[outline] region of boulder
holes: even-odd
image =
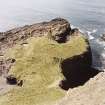
[[[17,84],[17,80],[15,76],[11,75],[10,75],[6,77],[6,80],[8,84],[12,85],[16,85]]]
[[[35,37],[47,35],[49,34],[49,30],[50,31],[52,36],[53,36],[54,40],[56,40],[58,42],[65,42],[67,36],[70,32],[71,29],[70,24],[67,20],[61,18],[58,18],[54,19],[48,22],[37,23],[32,25],[28,25],[21,27],[10,30],[9,31],[0,33],[0,47],[1,51],[0,52],[3,53],[1,52],[5,53],[5,50],[9,48],[14,46],[15,45],[20,41],[22,41],[22,42],[27,39],[31,37]]]

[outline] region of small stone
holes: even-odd
[[[18,81],[17,85],[20,86],[24,85],[23,84],[23,80],[19,80],[21,81]]]
[[[16,60],[13,58],[8,58],[10,59],[5,60],[10,63],[14,63]]]
[[[11,75],[9,75],[9,77],[8,75],[6,79],[8,84],[12,85],[16,85],[17,84],[17,80],[15,76]]]

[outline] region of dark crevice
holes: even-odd
[[[57,36],[59,37],[58,40],[54,39],[59,43],[66,43],[67,41],[68,36],[70,35],[70,30],[72,29],[69,28],[66,30],[67,31]]]
[[[71,39],[68,37],[73,36],[78,36],[79,32],[80,33],[79,29],[75,28],[74,29],[68,28],[67,29],[64,33],[63,33],[59,35],[57,35],[58,39],[57,37],[57,41],[55,37],[55,39],[58,43],[65,43],[70,40],[67,39]]]
[[[85,54],[77,56],[75,56],[71,58],[65,59],[61,64],[61,66],[62,72],[65,78],[65,80],[62,80],[59,85],[62,89],[67,90],[70,88],[74,88],[85,84],[89,79],[94,77],[95,76],[99,73],[99,71],[94,69],[90,67],[91,61],[89,61],[89,56],[87,56],[88,54],[89,53],[85,53]]]
[[[70,25],[67,29],[66,27],[66,30],[62,33],[55,36],[54,40],[58,42],[59,43],[66,43],[67,41],[68,36],[70,36],[70,32],[71,30]]]
[[[9,75],[6,79],[8,84],[12,85],[16,85],[17,84],[17,80],[16,77],[12,76],[14,75]]]
[[[10,75],[6,77],[7,84],[11,85],[15,85],[22,86],[23,84],[23,80],[18,80],[15,76],[11,75]]]

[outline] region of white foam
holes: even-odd
[[[92,40],[96,38],[92,35],[90,35],[97,32],[97,29],[93,29],[92,31],[86,31],[86,32],[88,36],[89,40]],[[71,28],[78,28],[81,33],[85,33],[85,31],[81,29],[80,28],[73,25],[71,25]]]
[[[101,55],[104,59],[105,57],[105,53],[102,53]]]
[[[89,36],[90,34],[91,36],[92,32],[88,31],[86,31]]]
[[[93,33],[89,31],[86,31],[88,36],[89,40],[93,40],[94,38],[91,34]]]
[[[88,35],[90,35],[97,32],[97,29],[93,29],[92,31],[86,31]]]
[[[72,30],[73,28],[77,28],[75,27],[77,26],[71,25]]]
[[[82,33],[84,33],[84,31],[78,27],[77,27],[73,25],[71,25],[72,30],[73,29],[75,28],[80,29],[78,30]]]
[[[93,29],[92,32],[92,33],[96,33],[97,31],[97,29]]]
[[[94,40],[92,39],[96,38],[91,35],[88,35],[89,40]]]
[[[101,46],[105,47],[105,42],[104,41],[100,41],[100,39],[96,39],[96,41],[95,39],[96,43],[100,44]]]
[[[80,32],[83,33],[84,33],[84,31],[80,29]]]

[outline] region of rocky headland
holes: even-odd
[[[105,91],[104,86],[105,78],[104,80],[105,73],[91,68],[92,60],[92,55],[90,46],[87,38],[77,28],[73,29],[70,27],[70,23],[66,20],[61,18],[57,18],[48,22],[44,22],[31,25],[26,25],[26,26],[13,29],[6,32],[1,32],[0,35],[0,73],[1,77],[0,84],[0,105],[56,105],[54,104],[61,105],[104,105],[104,99]]]

